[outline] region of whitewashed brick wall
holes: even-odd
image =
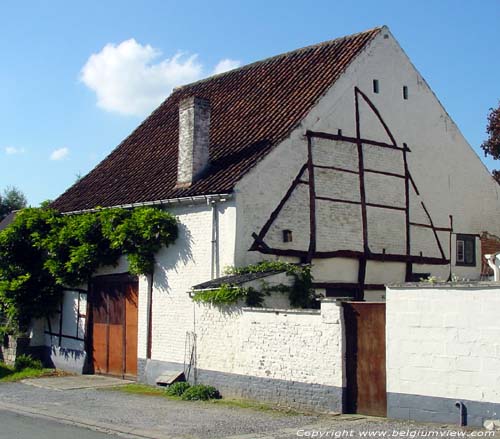
[[[386,328],[387,344],[387,392],[394,393],[456,399],[500,404],[500,285],[480,285],[469,287],[459,287],[449,284],[444,286],[421,287],[390,287],[387,291],[387,324]]]
[[[342,387],[344,382],[343,371],[343,360],[344,348],[342,338],[343,327],[342,308],[334,302],[322,302],[321,311],[309,310],[281,310],[250,308],[230,308],[222,309],[201,304],[196,306],[197,360],[197,367],[201,369],[258,377]]]
[[[192,286],[211,279],[212,239],[212,207],[205,205],[195,205],[171,209],[179,221],[179,237],[173,245],[160,251],[156,257],[157,261],[153,286],[152,351],[152,358],[156,360],[182,363],[184,361],[186,332],[193,330],[193,303],[188,294]],[[224,267],[234,265],[235,219],[235,209],[232,201],[218,204],[219,226],[219,261],[221,276]],[[139,358],[146,358],[147,323],[147,280],[141,277],[139,285]]]

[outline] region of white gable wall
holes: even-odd
[[[407,153],[409,169],[421,195],[420,200],[411,188],[410,221],[415,222],[429,222],[419,202],[423,200],[436,227],[450,227],[449,215],[453,215],[454,233],[479,233],[484,230],[499,235],[500,223],[495,220],[500,212],[499,189],[478,157],[468,144],[426,83],[410,62],[388,30],[384,30],[352,64],[290,136],[255,167],[236,187],[238,215],[237,228],[236,261],[239,266],[258,259],[270,259],[274,257],[247,251],[253,241],[252,232],[258,233],[286,192],[307,158],[306,130],[337,134],[339,128],[344,136],[356,137],[354,90],[356,86],[374,103],[400,146],[406,143],[412,152]],[[317,248],[322,251],[335,250],[340,247],[359,251],[360,239],[359,206],[317,201]],[[299,185],[300,189],[294,193],[277,220],[275,231],[272,226],[264,242],[272,247],[276,244],[283,248],[308,250],[303,244],[309,242],[309,199],[306,185]],[[372,251],[381,252],[384,247],[388,253],[404,253],[404,213],[368,207],[368,222],[369,244]],[[315,168],[316,195],[356,200],[359,190],[356,175],[332,171],[320,172]],[[367,202],[399,205],[404,202],[404,180],[373,174],[365,174]],[[339,166],[349,169],[357,164],[353,157],[355,147],[328,140],[313,139],[313,157],[316,164]],[[357,262],[337,260],[319,261],[315,273],[316,281],[356,282]],[[364,146],[365,167],[399,173],[404,172],[402,156],[399,151]],[[404,263],[389,264],[369,261],[367,269],[366,283],[379,283],[404,280]],[[360,137],[387,142],[388,137],[375,115],[361,98],[360,103]],[[440,256],[432,230],[412,227],[412,254],[436,257]],[[461,277],[478,278],[480,266],[480,250],[476,250],[477,267],[455,267],[454,262],[454,235],[451,244],[454,273]],[[428,272],[446,279],[450,270],[449,266],[414,266],[414,272]],[[450,233],[438,232],[446,258],[450,257]],[[293,243],[282,243],[280,232],[286,223],[293,232]],[[376,95],[371,88],[373,79],[379,80],[380,92]],[[409,100],[403,100],[402,91],[404,84],[409,88]],[[351,273],[355,276],[346,280],[346,273]],[[308,179],[307,169],[302,179]]]

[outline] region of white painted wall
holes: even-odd
[[[84,344],[86,318],[87,306],[87,295],[81,291],[71,290],[65,290],[63,294],[62,305],[62,320],[60,312],[55,314],[50,318],[50,326],[45,320],[40,320],[36,323],[37,335],[33,334],[38,341],[40,338],[40,332],[44,333],[44,343],[39,344],[49,346],[53,346],[80,351],[84,350]],[[47,334],[46,331],[55,334],[62,334],[61,339],[56,335]],[[37,345],[32,341],[31,345]]]
[[[450,398],[485,402],[500,403],[500,285],[478,285],[474,287],[462,287],[448,284],[443,286],[391,287],[387,288],[386,321],[387,367],[387,392]]]
[[[194,305],[188,293],[192,286],[211,279],[212,242],[212,222],[213,214],[211,206],[198,204],[193,206],[179,207],[170,211],[177,216],[179,223],[179,236],[176,242],[168,248],[162,249],[156,257],[157,261],[153,286],[152,351],[152,359],[182,363],[184,360],[186,333],[193,330]],[[236,210],[233,201],[217,204],[219,220],[219,262],[221,274],[224,267],[234,265],[235,230]],[[147,280],[141,277],[139,284],[139,358],[146,358],[147,323]]]
[[[197,368],[229,373],[342,387],[344,383],[343,362],[344,348],[342,335],[343,331],[342,307],[333,302],[323,302],[320,310],[278,310],[259,308],[226,307],[222,309],[202,304],[196,305]]]
[[[409,168],[422,197],[410,190],[410,221],[429,224],[420,202],[424,201],[436,227],[449,227],[449,215],[453,215],[454,233],[479,233],[486,230],[499,235],[500,224],[496,219],[500,213],[500,189],[431,90],[388,30],[384,30],[347,69],[345,73],[331,88],[293,132],[236,185],[237,217],[236,264],[241,265],[273,257],[247,251],[253,241],[251,233],[258,233],[282,198],[307,158],[306,130],[335,133],[342,128],[342,135],[355,137],[354,86],[359,87],[377,107],[399,145],[406,143],[412,151],[408,155]],[[343,248],[360,250],[359,206],[334,204],[320,201],[317,205],[318,219],[318,250],[332,250]],[[270,244],[285,248],[306,250],[309,240],[309,200],[307,186],[303,185],[293,196],[269,232]],[[374,251],[404,252],[404,215],[400,212],[369,208],[369,242]],[[313,156],[316,164],[357,169],[355,150],[350,144],[314,139]],[[355,175],[315,169],[318,195],[354,199],[358,196]],[[371,174],[366,177],[368,202],[399,204],[403,203],[402,180]],[[334,260],[314,261],[313,273],[317,282],[355,282],[357,278],[357,262]],[[398,173],[403,173],[401,152],[364,146],[366,167]],[[412,254],[436,257],[441,257],[431,230],[412,227]],[[361,137],[387,141],[387,135],[364,101],[360,100]],[[376,283],[404,281],[404,271],[399,263],[385,263],[383,268],[369,266],[367,282]],[[462,278],[478,278],[480,271],[480,252],[478,247],[476,268],[454,266],[455,235],[451,239],[452,272]],[[450,273],[450,266],[416,266],[414,270],[447,279]],[[450,233],[439,232],[445,257],[450,258]],[[282,228],[292,229],[294,240],[291,244],[281,242]],[[380,93],[372,92],[372,79],[379,79]],[[405,84],[409,89],[409,100],[403,100],[402,89]],[[309,178],[306,170],[303,179]]]

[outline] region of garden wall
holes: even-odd
[[[231,308],[221,309],[202,304],[196,305],[194,333],[196,337],[195,348],[195,364],[198,382],[215,386],[226,396],[256,399],[291,406],[338,412],[342,411],[342,401],[344,385],[343,360],[344,353],[342,308],[333,301],[322,301],[321,310],[292,310],[261,308]],[[152,384],[161,373],[170,370],[183,370],[183,364],[162,361],[148,360],[147,374],[144,378]],[[189,380],[195,380],[193,371]],[[189,347],[186,357],[190,357]]]
[[[469,285],[451,284],[409,284],[388,287],[386,310],[388,417],[424,421],[458,423],[460,419],[459,404],[463,402],[464,417],[469,425],[481,425],[485,419],[500,419],[500,285],[493,283],[474,283]]]

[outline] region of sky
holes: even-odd
[[[500,0],[463,1],[457,0],[338,1],[324,0],[180,1],[87,0],[79,2],[58,1],[0,0],[0,190],[8,186],[16,186],[25,193],[30,204],[35,206],[45,200],[55,198],[109,154],[176,86],[283,52],[386,24],[417,68],[427,81],[467,139],[489,168],[500,168],[500,164],[484,157],[479,146],[486,137],[485,129],[488,110],[499,103],[500,94]]]

